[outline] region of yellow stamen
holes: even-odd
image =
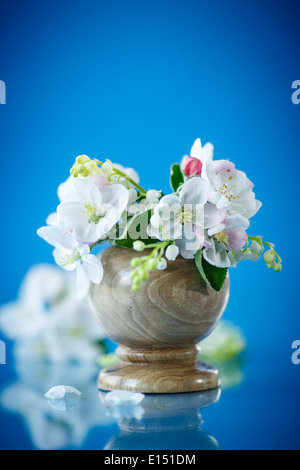
[[[214,235],[214,238],[221,243],[226,246],[230,245],[229,244],[228,239],[228,234],[224,231],[222,231]]]

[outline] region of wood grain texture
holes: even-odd
[[[175,262],[169,262],[166,270],[153,272],[147,281],[141,284],[140,292],[132,292],[130,274],[132,269],[130,263],[133,256],[144,256],[146,252],[138,253],[118,247],[113,247],[101,253],[101,258],[104,268],[104,277],[101,285],[92,285],[90,292],[90,303],[94,313],[108,337],[122,345],[117,351],[122,362],[100,373],[99,385],[103,390],[122,389],[147,393],[169,393],[202,390],[219,386],[219,380],[217,372],[195,364],[197,352],[195,348],[196,343],[207,335],[215,327],[226,307],[229,295],[229,279],[228,276],[220,292],[216,292],[207,285],[200,275],[193,260],[185,260],[179,256]]]

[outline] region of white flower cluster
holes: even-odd
[[[93,247],[106,241],[142,252],[145,248],[152,249],[151,254],[132,259],[132,267],[133,290],[138,290],[141,282],[149,276],[150,271],[167,268],[167,260],[174,261],[179,254],[185,259],[193,259],[198,252],[205,261],[216,268],[227,268],[233,266],[242,259],[258,259],[264,250],[264,246],[269,246],[269,257],[265,258],[268,267],[273,267],[278,272],[281,268],[281,261],[272,244],[263,241],[261,237],[248,237],[246,231],[250,225],[249,221],[261,207],[261,203],[254,198],[253,185],[244,172],[237,170],[234,164],[227,160],[213,160],[213,145],[208,143],[202,147],[200,139],[196,139],[189,156],[185,156],[180,165],[173,165],[172,170],[171,182],[174,193],[164,196],[161,191],[153,190],[147,191],[139,185],[139,176],[133,169],[114,164],[108,160],[104,163],[90,159],[84,155],[79,156],[71,170],[71,177],[57,189],[60,203],[55,214],[51,214],[47,220],[48,225],[38,230],[38,234],[54,247],[54,259],[64,270],[77,270],[77,290],[79,299],[88,293],[90,281],[99,285],[103,276],[103,269],[99,258],[90,253]],[[141,224],[142,216],[146,217],[146,228],[142,234],[135,229]]]
[[[16,360],[29,362],[39,360],[52,364],[87,363],[96,361],[102,351],[99,345],[104,338],[104,334],[94,318],[86,300],[76,301],[73,273],[65,273],[55,266],[44,264],[39,264],[30,268],[22,283],[17,301],[1,306],[0,313],[0,330],[10,339],[14,341],[14,349]]]
[[[179,253],[185,258],[193,258],[198,249],[203,249],[203,257],[211,264],[218,267],[227,267],[231,265],[228,252],[242,249],[248,238],[245,230],[249,227],[249,220],[258,210],[261,206],[260,202],[256,200],[253,191],[253,185],[243,172],[236,170],[234,164],[226,160],[213,161],[213,146],[209,145],[202,147],[200,139],[196,139],[191,151],[191,156],[187,158],[190,166],[190,158],[201,161],[201,175],[188,175],[184,159],[181,166],[185,176],[185,181],[175,194],[164,196],[154,210],[154,214],[151,219],[150,234],[161,240],[174,240],[179,249]]]

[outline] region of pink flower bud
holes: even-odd
[[[202,162],[198,159],[193,157],[189,157],[187,156],[184,161],[183,166],[183,170],[186,176],[191,177],[201,175],[202,169]]]

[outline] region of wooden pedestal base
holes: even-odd
[[[220,386],[220,381],[218,371],[203,363],[196,361],[198,352],[196,348],[186,349],[166,349],[149,351],[140,349],[134,350],[120,346],[117,350],[118,357],[122,360],[120,362],[101,371],[98,382],[98,386],[100,390],[110,391],[115,389],[152,394],[192,392],[214,389]]]

